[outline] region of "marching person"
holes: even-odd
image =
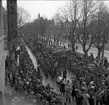
[[[67,103],[71,103],[71,93],[72,91],[70,81],[68,79],[66,86],[66,101]]]
[[[76,96],[76,92],[74,84],[72,87],[71,98],[72,96],[72,102],[74,103]]]
[[[104,63],[104,67],[108,68],[108,61],[106,57],[105,56]]]
[[[62,80],[62,83],[60,85],[60,89],[61,95],[65,95],[65,84]]]
[[[78,46],[76,44],[76,52],[78,50]]]
[[[66,68],[63,72],[63,81],[65,79],[66,82],[67,75],[67,71]]]

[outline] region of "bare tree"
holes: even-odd
[[[55,22],[55,24],[63,23],[63,19],[62,21],[61,16],[59,13],[56,13],[53,18],[54,18]]]
[[[81,8],[81,18],[79,22],[79,30],[78,39],[83,48],[83,52],[84,52],[86,58],[88,56],[88,52],[92,45],[94,40],[94,36],[91,35],[90,32],[89,24],[91,20],[92,15],[95,13],[98,7],[97,6],[97,2],[96,2],[93,0],[82,0],[81,3],[82,7]]]
[[[79,4],[80,0],[68,0],[67,4],[64,8],[60,8],[57,14],[56,15],[56,20],[59,20],[56,22],[60,23],[61,27],[62,26],[64,25],[67,29],[67,33],[68,32],[67,36],[70,41],[72,48],[73,51],[75,51],[75,46],[77,38],[76,32],[77,28],[78,20],[80,18],[79,11]]]
[[[105,6],[103,2],[100,2],[99,5],[99,7],[96,13],[93,17],[93,19],[91,23],[94,28],[93,29],[94,40],[94,44],[98,51],[98,56],[97,54],[98,61],[100,58],[100,57],[102,50],[104,54],[104,49],[106,42],[107,44],[108,39],[109,29],[108,30],[109,26],[109,11],[106,5]]]
[[[18,14],[17,12],[18,18],[17,17],[18,21],[18,29],[21,25],[22,27],[25,23],[29,22],[30,16],[31,15],[27,12],[29,11],[27,11],[23,8],[22,7],[18,7],[17,10]]]
[[[79,8],[80,4],[79,5],[80,1],[78,0],[70,0],[68,3],[68,7],[69,21],[70,21],[72,22],[68,22],[67,26],[69,34],[68,33],[71,44],[72,50],[75,51],[75,46],[77,39],[77,34],[76,33],[78,25],[78,21],[80,18]]]

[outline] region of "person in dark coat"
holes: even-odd
[[[108,87],[103,97],[103,101],[104,105],[109,105],[109,87]]]
[[[5,64],[5,68],[8,68],[8,56],[6,56]]]
[[[90,95],[89,99],[88,97],[89,103],[90,105],[94,105],[94,99],[92,95]]]
[[[60,88],[61,96],[62,94],[65,95],[65,84],[63,82],[60,84]]]
[[[67,74],[67,70],[64,70],[63,73],[63,80],[64,78],[66,82]]]
[[[65,44],[64,46],[64,50],[66,48]]]
[[[108,67],[108,62],[107,58],[105,58],[104,63],[104,67],[108,68],[106,67]]]
[[[76,52],[78,50],[78,46],[76,46]]]
[[[71,94],[73,102],[75,98],[76,97],[76,93],[75,88],[76,87],[72,86],[72,93]]]
[[[83,97],[77,90],[76,93],[76,105],[83,105]]]

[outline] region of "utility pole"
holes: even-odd
[[[17,28],[18,30],[17,25],[17,0],[7,0],[7,18],[8,22],[7,20],[8,28],[8,32],[7,41],[9,54],[8,65],[8,69],[12,69],[11,68],[12,60],[11,62],[12,48],[11,43],[13,40],[14,39],[17,37]]]

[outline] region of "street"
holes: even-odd
[[[45,85],[46,86],[49,82],[51,86],[56,93],[60,94],[59,86],[57,86],[56,81],[51,79],[51,77],[47,78],[43,75],[43,82],[42,80],[43,85]],[[28,46],[25,45],[26,48],[28,53],[29,54],[31,59],[33,63],[35,68],[37,68],[38,64],[37,63],[37,58],[35,58],[35,57],[31,51],[28,47]],[[70,80],[71,82],[73,75],[71,72],[67,71],[67,80]],[[91,48],[89,52],[89,53],[93,53],[94,55],[95,58],[97,54],[97,50],[95,48]],[[77,51],[81,53],[83,53],[81,45],[78,44],[78,50]],[[7,92],[11,93],[9,92],[13,90],[9,87],[6,87],[6,92],[9,93]],[[109,56],[109,52],[107,51],[105,51],[105,55],[109,60],[108,54]],[[68,44],[66,41],[64,44],[68,50]],[[62,96],[63,102],[64,103],[66,99],[65,100],[65,96]],[[61,46],[63,46],[62,44]],[[28,105],[30,105],[29,103]]]
[[[93,53],[94,57],[96,57],[98,52],[97,49],[93,47],[91,47],[89,51],[88,54]],[[82,46],[80,44],[76,44],[78,46],[78,50],[77,51],[83,54]],[[61,42],[62,44],[60,46],[64,46],[65,45],[67,49],[70,49],[68,47],[69,42],[67,41],[66,42]],[[106,50],[104,51],[104,56],[107,57],[108,60],[109,61],[109,51]],[[53,39],[51,39],[52,42],[53,43]],[[59,42],[60,43],[60,42]],[[87,47],[88,47],[88,46]]]
[[[46,85],[50,82],[50,84],[53,89],[56,93],[60,94],[59,87],[58,85],[57,87],[56,81],[53,81],[50,76],[48,79],[43,75],[43,82],[42,80],[43,85],[47,86]],[[31,58],[34,63],[33,63],[35,68],[36,66],[37,68],[37,60],[34,56],[30,49],[26,46],[26,48],[28,52],[28,54],[29,54]],[[67,71],[67,80],[70,80],[70,82],[73,76],[73,74],[71,72]],[[63,102],[65,102],[65,97],[61,97],[63,98]]]
[[[60,94],[59,86],[57,86],[56,81],[51,79],[51,77],[50,77],[47,79],[43,74],[43,82],[42,80],[43,85],[45,85],[46,86],[49,82],[50,84],[53,89],[53,91],[59,94]],[[37,68],[37,60],[34,56],[30,49],[29,50],[28,46],[25,45],[27,51],[30,56],[31,59],[33,63],[35,68]],[[5,88],[5,94],[12,94],[12,91],[14,91],[11,87],[7,86]],[[70,80],[71,81],[73,74],[71,72],[67,71],[67,80]],[[65,97],[62,96],[63,100],[64,103],[65,101]],[[32,104],[27,104],[30,105]]]

